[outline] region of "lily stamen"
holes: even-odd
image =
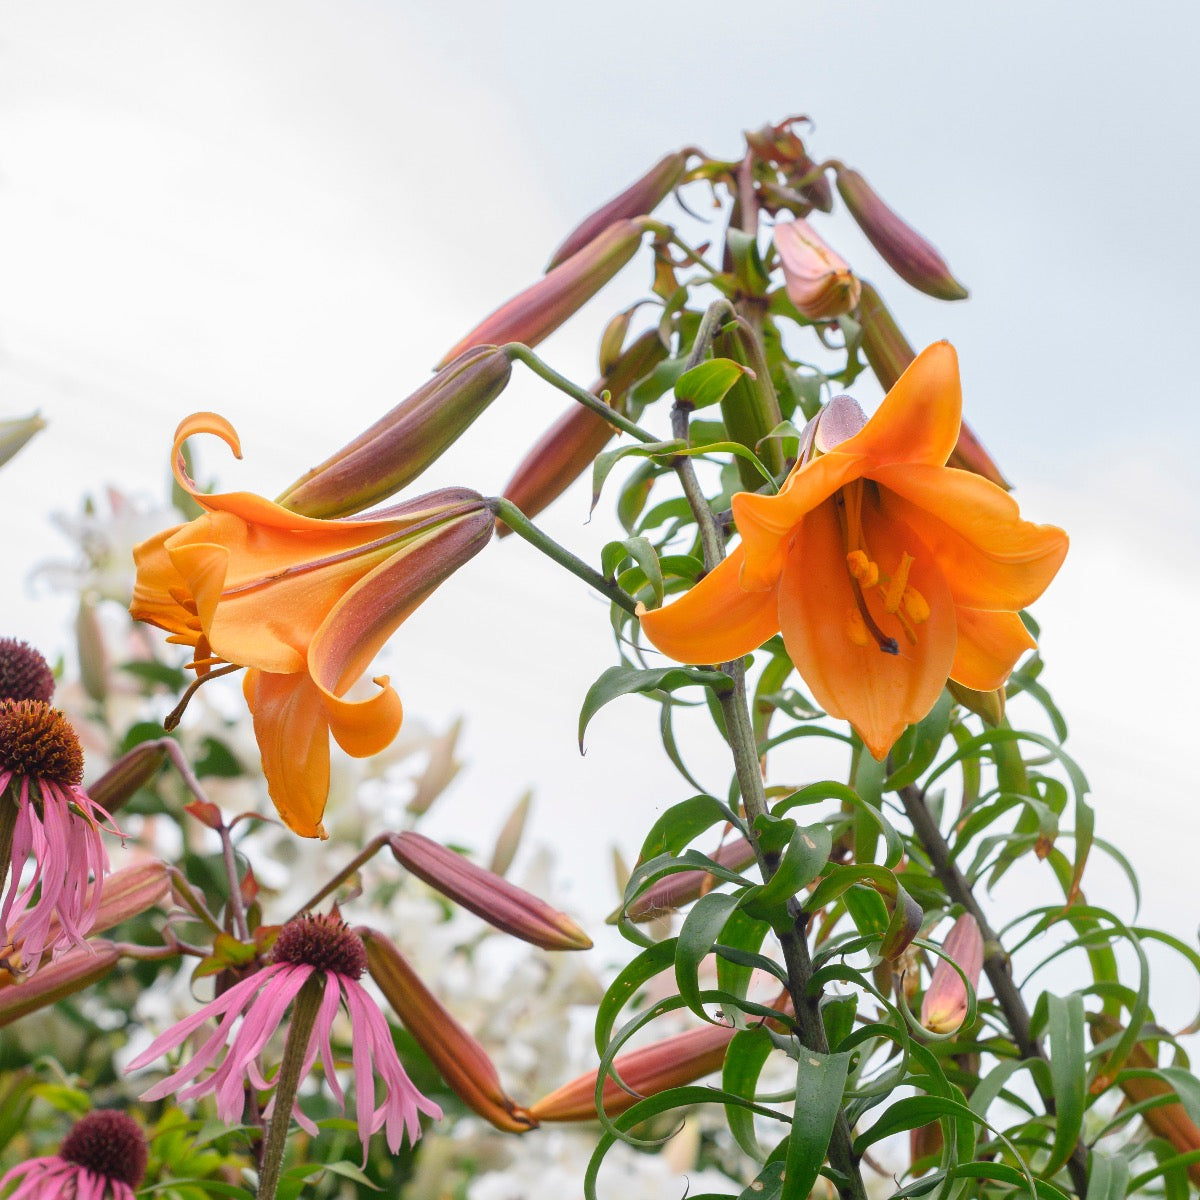
[[[914,558],[906,552],[902,552],[900,563],[891,577],[884,592],[884,606],[887,613],[897,615],[908,584],[908,577]]]

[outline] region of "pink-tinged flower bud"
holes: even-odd
[[[719,1069],[736,1029],[728,1026],[706,1025],[617,1056],[613,1064],[622,1081],[637,1094],[631,1095],[610,1077],[605,1080],[602,1096],[606,1115],[615,1116],[627,1110],[641,1098],[692,1082]],[[594,1120],[596,1116],[595,1098],[597,1071],[592,1070],[530,1105],[529,1113],[539,1122],[570,1122]]]
[[[163,744],[164,738],[138,744],[130,749],[96,780],[88,786],[88,793],[95,803],[110,813],[118,811],[141,788],[153,780],[167,758],[167,751]]]
[[[533,792],[527,791],[519,799],[504,824],[496,840],[489,865],[490,870],[500,876],[506,875],[521,843],[531,805]]]
[[[910,1169],[915,1176],[923,1175],[935,1165],[944,1145],[944,1138],[939,1121],[916,1127],[910,1130]]]
[[[946,960],[939,958],[921,1006],[921,1025],[933,1033],[949,1033],[959,1029],[968,1011],[967,990],[962,977]],[[957,920],[943,943],[943,950],[962,970],[973,989],[977,987],[983,963],[983,939],[977,922],[971,914],[965,913]]]
[[[858,317],[862,332],[862,348],[869,365],[885,391],[890,390],[915,358],[915,353],[877,291],[871,284],[862,281]],[[1006,490],[1011,490],[1011,486],[966,422],[962,421],[958,441],[948,460],[948,465],[976,473]]]
[[[774,226],[773,240],[784,272],[787,295],[802,315],[813,321],[829,320],[848,313],[859,303],[860,282],[851,272],[848,264],[825,243],[806,221],[798,219]]]
[[[121,956],[114,943],[100,939],[72,949],[37,971],[33,976],[18,983],[0,958],[0,1027],[8,1024],[85,989],[106,976]]]
[[[679,908],[697,899],[720,880],[705,870],[689,870],[674,873],[660,879],[643,892],[627,909],[627,916],[634,922],[647,921]],[[740,870],[755,860],[754,850],[747,840],[739,837],[722,846],[709,856],[720,865],[735,871]]]
[[[277,503],[304,516],[334,518],[359,512],[405,487],[446,451],[503,391],[511,376],[511,361],[503,351],[489,345],[476,347],[461,355],[351,442],[291,485],[279,498]]]
[[[857,171],[839,165],[836,172],[838,190],[852,215],[874,247],[898,275],[916,289],[936,298],[950,300],[967,298],[968,292],[952,275],[945,261],[934,247],[886,205]]]
[[[471,347],[518,342],[531,347],[537,345],[575,313],[630,261],[638,248],[644,230],[642,220],[616,221],[569,258],[552,269],[541,279],[505,303],[457,343],[438,363],[439,369]]]
[[[573,405],[547,430],[522,461],[502,493],[527,516],[533,517],[551,504],[587,469],[617,431],[603,416],[578,404]],[[622,411],[627,392],[666,358],[667,352],[656,330],[648,330],[636,338],[612,366],[610,373],[592,386],[591,391],[598,396],[608,390],[610,405],[618,412]],[[504,536],[509,532],[506,526],[498,524],[499,535]]]
[[[502,1131],[522,1133],[536,1127],[539,1122],[506,1094],[494,1065],[484,1048],[449,1012],[426,987],[394,944],[384,934],[372,929],[360,930],[366,951],[368,971],[409,1033],[425,1052],[448,1085],[469,1109]]]
[[[89,932],[94,933],[106,931],[160,904],[168,895],[170,887],[166,864],[158,860],[148,860],[113,872],[105,877],[96,918]],[[93,882],[88,889],[89,898],[95,886]]]
[[[108,680],[109,668],[108,655],[94,600],[85,593],[81,596],[75,622],[76,645],[82,685],[86,694],[95,701],[102,702],[108,693]]]
[[[641,177],[623,191],[587,217],[572,231],[554,253],[547,266],[547,271],[553,269],[589,244],[616,221],[650,214],[680,181],[687,159],[687,152],[679,151],[664,156]]]
[[[573,920],[536,897],[493,873],[472,863],[463,856],[419,834],[410,831],[394,835],[388,842],[393,855],[400,864],[429,885],[502,931],[543,948],[553,950],[581,950],[591,948],[592,942]]]

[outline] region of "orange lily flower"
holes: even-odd
[[[402,720],[401,701],[385,676],[376,678],[377,694],[357,701],[344,698],[394,630],[443,580],[489,541],[494,518],[478,494],[461,488],[446,489],[355,519],[324,520],[302,516],[252,493],[203,494],[187,476],[180,451],[185,440],[196,433],[215,433],[241,458],[238,436],[228,421],[210,412],[186,418],[177,429],[173,450],[174,476],[206,512],[189,523],[163,531],[134,549],[137,572],[131,615],[168,631],[170,641],[194,647],[192,667],[200,678],[225,665],[248,667],[244,686],[271,798],[284,822],[301,836],[325,837],[321,821],[329,786],[329,735],[352,756],[365,757],[383,750],[396,736]]]
[[[850,397],[836,397],[810,428],[807,453],[775,496],[740,493],[731,502],[742,543],[688,593],[665,608],[641,614],[642,626],[654,646],[676,660],[700,665],[741,658],[781,630],[788,653],[819,704],[832,716],[849,720],[875,758],[882,760],[906,726],[928,714],[949,677],[971,689],[989,692],[1003,685],[1020,655],[1035,645],[1017,613],[1043,593],[1064,559],[1069,541],[1062,530],[1021,520],[1016,502],[1003,490],[975,474],[944,466],[957,441],[961,420],[961,392],[955,350],[944,341],[928,347],[901,376],[869,422]]]

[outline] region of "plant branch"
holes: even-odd
[[[971,885],[955,863],[949,845],[925,802],[924,793],[914,785],[899,789],[899,795],[916,836],[928,855],[935,876],[942,884],[948,896],[973,916],[977,923],[985,945],[983,968],[992,987],[996,1000],[1004,1014],[1015,1045],[1023,1058],[1050,1061],[1041,1042],[1031,1033],[1031,1017],[1021,994],[1012,977],[1009,957],[974,896]],[[1086,1147],[1077,1143],[1067,1164],[1075,1190],[1081,1196],[1086,1194],[1088,1174]],[[1038,1089],[1044,1107],[1049,1115],[1056,1116],[1056,1105],[1052,1094],[1039,1084]]]
[[[615,583],[609,580],[536,527],[514,504],[502,497],[491,497],[485,501],[498,520],[502,521],[508,528],[585,582],[611,602],[631,614],[636,613],[636,601]]]
[[[527,347],[520,343],[509,343],[502,348],[509,359],[522,362],[541,378],[600,416],[611,425],[643,443],[652,443],[658,440],[635,423],[620,414],[593,393],[577,385],[554,370]]]

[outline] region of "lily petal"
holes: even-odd
[[[861,454],[881,465],[894,463],[944,465],[959,437],[962,403],[957,354],[947,341],[931,344],[911,363],[885,397],[879,408],[861,431],[838,446],[839,452],[851,455]]]
[[[745,557],[744,547],[739,546],[688,592],[665,608],[641,612],[641,625],[650,641],[661,651],[677,661],[698,664],[727,662],[740,657],[757,648],[779,629],[775,592],[771,590],[748,592],[738,583]]]
[[[300,836],[326,838],[326,832],[321,822],[329,787],[330,770],[329,731],[324,695],[305,673],[275,674],[251,668],[243,679],[243,692],[252,714],[255,734],[261,752],[262,766],[272,801],[286,825]]]
[[[741,587],[749,591],[759,591],[777,584],[787,550],[787,540],[795,527],[803,518],[842,487],[863,475],[868,462],[863,456],[843,454],[839,448],[808,463],[791,474],[777,495],[769,496],[753,493],[736,493],[732,501],[733,515],[742,540],[746,560],[740,576]]]
[[[1068,549],[1067,533],[1052,525],[1039,525],[1021,519],[1017,503],[1007,492],[973,473],[946,468],[900,465],[872,470],[869,475],[885,488],[882,499],[884,510],[913,528],[937,559],[958,605],[991,610],[1019,610],[1040,597],[1062,564]]]
[[[951,678],[969,688],[984,692],[993,691],[1004,684],[1020,656],[1027,651],[1035,648],[1036,644],[1017,613],[983,611],[960,606],[957,610],[958,641],[953,665],[949,673]]]
[[[883,516],[872,502],[863,505],[863,531],[873,553],[882,563],[895,564],[905,552],[913,557],[909,579],[927,600],[931,616],[917,627],[917,645],[899,638],[899,654],[884,653],[873,641],[861,647],[848,636],[847,622],[856,605],[835,504],[829,501],[807,516],[800,526],[780,582],[779,619],[787,651],[817,701],[830,715],[849,720],[874,756],[881,761],[908,724],[923,719],[940,695],[954,658],[956,639],[955,614],[949,589],[934,561],[911,528]],[[870,590],[865,600],[874,621],[890,635],[899,631],[894,619],[888,618],[876,591]]]

